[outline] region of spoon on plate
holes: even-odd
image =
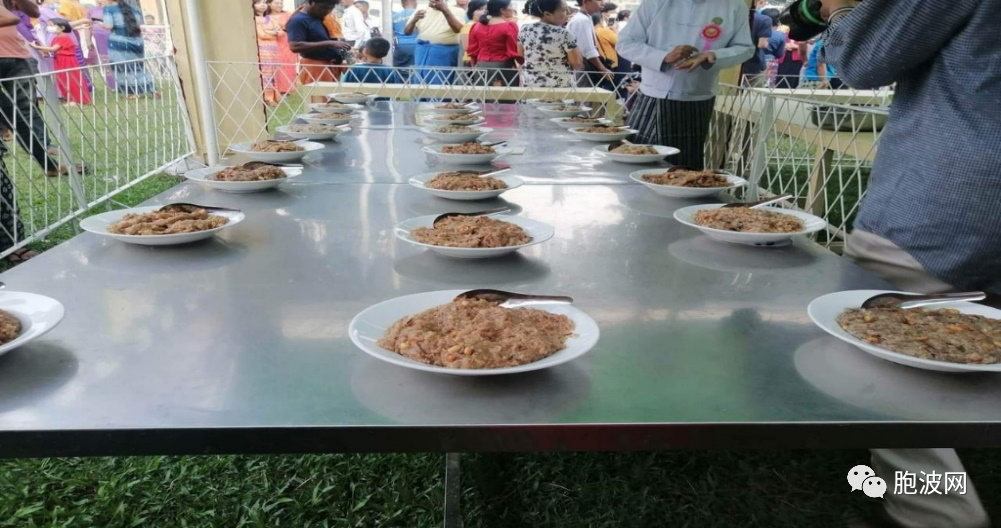
[[[214,206],[208,206],[183,202],[168,204],[158,209],[157,212],[173,212],[192,213],[199,209],[211,211],[241,212],[237,209]]]
[[[512,209],[509,207],[496,208],[498,209],[466,213],[458,212],[443,213],[435,218],[432,223],[432,227],[433,227],[442,220],[452,217],[461,216],[486,216],[508,212]]]
[[[624,139],[610,143],[607,150],[610,151],[623,146],[634,145],[634,143]]]
[[[739,202],[726,204],[721,208],[744,208],[755,209],[767,206],[772,204],[781,202],[793,198],[793,194],[785,194],[756,202]]]
[[[464,292],[455,297],[455,301],[466,299],[479,299],[499,303],[499,307],[510,308],[542,304],[572,304],[573,298],[566,296],[552,296],[528,294],[524,294],[491,289],[476,289]]]
[[[896,293],[889,293],[881,294],[871,297],[862,303],[861,308],[866,309],[870,308],[891,307],[906,309],[960,301],[981,301],[987,298],[986,292],[962,292],[960,293],[928,294]]]
[[[244,169],[251,170],[260,168],[268,166],[272,166],[282,168],[303,168],[303,165],[299,164],[289,164],[273,163],[258,161],[250,161],[239,166]]]

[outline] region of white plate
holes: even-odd
[[[625,128],[618,132],[602,134],[590,133],[584,133],[577,129],[570,129],[569,132],[579,138],[587,141],[602,142],[612,142],[625,139],[638,132],[637,130]]]
[[[312,103],[308,105],[312,111],[318,113],[333,113],[356,114],[365,107],[359,104],[347,104],[343,107],[330,108],[325,106],[328,103]]]
[[[526,102],[536,108],[545,107],[552,107],[564,105],[568,105],[575,104],[577,101],[570,99],[564,99],[557,103],[547,102],[543,102],[543,98],[533,98],[526,100]]]
[[[569,129],[582,128],[601,124],[605,125],[609,125],[612,123],[608,119],[602,118],[596,118],[597,123],[586,123],[570,122],[568,117],[556,117],[549,120],[564,128]]]
[[[456,165],[485,164],[490,164],[493,160],[507,152],[504,148],[494,147],[495,153],[491,154],[454,154],[442,153],[440,149],[446,145],[427,145],[422,150],[427,153],[437,157],[443,162]]]
[[[444,256],[467,259],[492,258],[512,253],[521,249],[546,242],[554,236],[555,231],[552,226],[517,216],[501,215],[490,215],[491,219],[502,221],[517,225],[532,237],[532,241],[526,244],[496,248],[460,248],[439,246],[418,242],[411,237],[411,230],[422,227],[431,227],[434,219],[439,215],[427,215],[404,221],[397,225],[394,231],[398,238],[415,245],[430,249]]]
[[[255,161],[262,161],[272,163],[288,163],[298,161],[311,153],[325,148],[324,144],[303,140],[299,140],[294,142],[305,150],[297,152],[289,152],[273,153],[255,152],[250,150],[251,143],[242,143],[231,145],[230,150],[237,153],[242,154]]]
[[[730,184],[728,187],[703,188],[655,184],[643,180],[642,176],[648,174],[659,174],[664,173],[667,169],[647,169],[634,172],[630,174],[630,179],[645,186],[657,194],[663,196],[681,198],[695,198],[711,196],[723,191],[747,185],[747,181],[735,175],[727,174],[726,177]]]
[[[479,106],[473,103],[467,103],[462,109],[441,108],[436,104],[426,109],[429,111],[436,114],[467,114],[479,110]],[[448,103],[439,103],[443,105]]]
[[[215,211],[210,214],[226,217],[230,221],[226,224],[218,228],[192,233],[188,233],[161,235],[124,235],[109,233],[106,227],[118,221],[127,214],[132,213],[140,214],[151,212],[163,206],[156,205],[112,211],[88,217],[80,221],[80,227],[89,232],[124,242],[141,245],[154,246],[175,245],[184,244],[210,238],[220,231],[237,224],[245,219],[245,214],[241,212]]]
[[[539,111],[553,118],[566,117],[573,117],[582,113],[586,113],[592,111],[592,107],[584,106],[576,107],[576,109],[571,111],[555,110],[560,106],[572,106],[570,105],[556,105],[551,107],[543,106],[537,107]]]
[[[354,117],[352,114],[337,114],[344,116],[341,118],[331,119],[323,119],[314,117],[321,114],[301,114],[296,117],[310,124],[318,124],[338,126],[348,125]]]
[[[410,185],[423,190],[435,196],[447,199],[463,201],[482,200],[498,197],[503,193],[519,187],[523,184],[523,180],[515,176],[510,176],[506,174],[501,174],[493,177],[502,181],[507,184],[507,188],[497,190],[481,191],[454,191],[433,189],[425,186],[425,184],[436,176],[439,172],[421,174],[410,178],[409,181]]]
[[[711,238],[721,241],[763,247],[779,245],[795,236],[807,234],[819,231],[825,228],[827,224],[824,220],[811,214],[791,209],[772,207],[759,208],[759,210],[769,211],[791,215],[801,219],[804,223],[804,229],[798,232],[788,233],[752,233],[728,231],[700,226],[694,222],[693,216],[697,211],[721,208],[725,204],[706,204],[686,207],[675,211],[674,218],[684,224],[698,229]]]
[[[448,303],[465,290],[445,290],[402,296],[369,307],[354,317],[349,325],[349,336],[354,344],[373,357],[400,366],[422,371],[462,376],[484,376],[520,373],[549,368],[576,359],[591,350],[598,341],[600,333],[597,323],[585,313],[572,305],[558,304],[540,305],[532,307],[552,313],[565,315],[571,319],[575,325],[574,334],[567,339],[565,348],[543,359],[520,366],[489,369],[457,369],[435,366],[415,361],[379,347],[377,342],[395,322],[407,316],[414,315],[428,309]]]
[[[810,303],[807,310],[810,318],[816,325],[828,333],[874,356],[903,365],[921,369],[946,372],[1001,372],[1001,364],[969,364],[948,362],[919,358],[896,352],[859,340],[841,328],[836,319],[848,308],[858,308],[867,298],[884,293],[898,293],[884,290],[854,290],[837,292],[821,296]],[[966,302],[956,302],[930,307],[935,309],[948,308],[957,309],[960,313],[979,315],[995,319],[1001,319],[1001,310]]]
[[[317,141],[325,141],[334,139],[336,136],[350,131],[350,128],[344,127],[340,127],[328,132],[316,133],[296,132],[290,131],[290,125],[276,127],[276,131],[297,139],[303,139]]]
[[[0,355],[26,344],[42,336],[60,323],[64,316],[64,307],[60,302],[48,297],[32,293],[9,291],[0,291],[0,308],[14,316],[21,322],[22,328],[20,334],[13,340],[0,346]]]
[[[377,96],[374,94],[361,94],[347,93],[343,94],[333,93],[326,96],[328,100],[330,100],[345,104],[355,104],[359,105],[364,104]]]
[[[218,181],[213,179],[214,175],[227,168],[222,165],[188,171],[184,174],[187,179],[204,184],[221,191],[235,193],[244,193],[257,192],[274,188],[288,180],[302,174],[303,169],[296,167],[280,167],[287,177],[272,180],[256,181]]]
[[[443,133],[434,131],[435,128],[441,126],[448,126],[438,124],[420,128],[420,131],[432,139],[446,143],[460,143],[474,141],[480,137],[493,131],[495,129],[482,127],[472,127],[476,132],[462,133]]]
[[[594,148],[594,151],[614,161],[633,164],[639,164],[652,163],[662,161],[665,157],[679,154],[680,150],[674,147],[640,144],[635,144],[635,146],[642,146],[653,147],[657,152],[657,154],[647,155],[640,155],[620,154],[608,151],[610,145],[599,145]]]
[[[425,125],[430,126],[440,126],[452,124],[458,125],[473,126],[479,125],[485,123],[486,119],[480,116],[469,116],[477,118],[474,121],[468,122],[455,119],[443,119],[439,115],[437,118],[433,117],[425,119]]]

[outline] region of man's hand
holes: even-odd
[[[716,63],[716,55],[712,52],[702,52],[696,54],[685,60],[674,65],[675,69],[686,71],[692,71],[701,66],[706,64],[711,65]]]
[[[445,5],[444,0],[430,0],[429,5],[430,8],[439,11],[444,11]]]
[[[426,10],[421,9],[423,10],[417,10],[413,16],[414,20],[420,20],[426,17]]]
[[[351,45],[344,41],[337,40],[329,41],[328,47],[344,50],[351,50]]]
[[[698,49],[693,46],[685,45],[675,47],[670,53],[668,53],[665,57],[663,62],[670,65],[673,65],[681,61],[689,59],[693,55],[698,53]]]
[[[846,7],[854,7],[858,5],[858,1],[854,0],[821,0],[822,4],[821,11],[821,16],[825,21],[829,20],[831,13],[838,9]]]

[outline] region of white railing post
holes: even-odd
[[[195,89],[199,106],[201,110],[200,118],[208,165],[215,165],[218,161],[218,149],[211,84],[207,66],[200,20],[201,16],[198,6],[198,0],[184,0],[187,13],[187,31],[190,47],[189,55],[195,79]]]
[[[762,109],[752,148],[752,158],[750,172],[749,199],[753,201],[758,199],[758,187],[765,170],[767,162],[766,143],[771,131],[774,127],[775,118],[774,113],[774,97],[769,95],[765,97],[764,105]]]

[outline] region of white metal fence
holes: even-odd
[[[609,82],[559,88],[524,86],[519,70],[486,70],[474,68],[389,68],[380,78],[373,74],[345,74],[346,67],[336,70],[337,80],[302,84],[297,81],[300,74],[296,65],[264,64],[249,62],[210,62],[208,66],[219,150],[222,156],[230,145],[267,138],[274,134],[277,127],[295,122],[297,115],[310,112],[310,104],[325,101],[325,96],[330,93],[360,91],[396,100],[422,101],[460,100],[464,101],[517,103],[533,98],[574,100],[585,102],[594,112],[618,117],[624,111],[618,101],[626,94],[627,78],[620,81],[619,90]],[[566,84],[576,83],[576,79],[567,78]]]
[[[70,221],[89,208],[106,201],[112,196],[194,153],[194,144],[172,56],[155,58],[0,80],[0,127],[10,131],[14,138],[3,145],[0,208],[0,256],[4,256]],[[169,73],[164,76],[152,75],[157,71]]]
[[[742,87],[723,85],[716,102],[716,111],[705,153],[715,167],[723,168],[745,177],[753,183],[746,192],[775,194],[790,193],[795,196],[795,206],[820,216],[829,222],[828,231],[818,236],[818,241],[835,250],[839,249],[864,196],[872,164],[881,134],[889,113],[892,90],[819,89],[814,87],[787,89],[767,87]]]

